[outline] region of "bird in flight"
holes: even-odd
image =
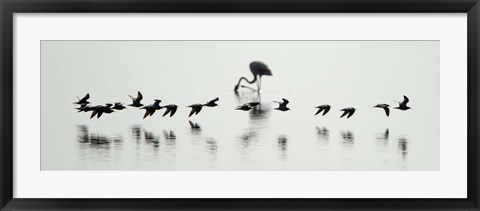
[[[155,112],[157,110],[161,109],[162,107],[160,106],[161,100],[155,99],[154,102],[155,103],[150,105],[144,106],[140,109],[144,109],[146,110],[143,118],[144,119],[148,116],[152,116]]]
[[[275,108],[275,110],[286,111],[290,110],[291,109],[287,107],[287,105],[289,102],[287,99],[283,98],[282,97],[283,102],[273,101],[274,102],[278,103],[279,105],[279,107],[277,108]]]
[[[210,107],[215,107],[219,105],[216,103],[219,99],[218,97],[214,99],[204,104],[193,104],[188,106],[186,106],[191,108],[191,113],[190,111],[189,117],[193,115],[193,114],[197,115],[202,109],[203,106]]]
[[[197,115],[201,110],[203,106],[202,104],[193,104],[188,106],[186,106],[191,108],[191,113],[190,111],[189,117],[193,115],[193,114]]]
[[[92,113],[90,117],[91,118],[95,117],[96,114],[98,119],[99,118],[100,118],[104,112],[108,114],[114,112],[111,108],[112,104],[108,103],[104,105],[106,106],[99,105],[92,107]]]
[[[241,77],[238,81],[238,82],[234,88],[234,90],[236,93],[238,89],[242,80],[245,80],[247,83],[252,84],[256,82],[257,82],[257,92],[260,92],[261,86],[261,77],[265,75],[267,76],[271,76],[273,75],[271,71],[268,67],[267,65],[262,62],[258,61],[252,61],[249,66],[252,73],[254,77],[252,81],[248,81],[245,77]]]
[[[314,108],[318,108],[318,111],[314,114],[317,115],[323,111],[323,112],[322,116],[326,115],[329,111],[331,107],[330,105],[324,104],[326,105],[321,105]]]
[[[243,104],[243,105],[237,107],[235,110],[239,110],[248,111],[252,109],[254,107],[250,106],[247,102],[247,104]]]
[[[92,111],[92,107],[86,103],[84,104],[80,104],[80,107],[78,108],[74,108],[78,110],[78,112],[85,112]]]
[[[137,96],[138,97],[134,97],[130,95],[129,96],[132,100],[133,101],[132,104],[128,105],[130,106],[135,107],[141,107],[144,105],[141,102],[141,101],[143,98],[142,93],[141,95],[140,91],[138,91]]]
[[[205,104],[203,104],[203,106],[212,107],[218,106],[219,105],[215,103],[220,99],[218,97],[214,99]]]
[[[387,104],[378,104],[373,107],[377,108],[381,108],[384,109],[385,112],[388,118],[390,112],[389,107],[389,105]]]
[[[77,97],[78,101],[76,102],[73,103],[75,104],[80,104],[80,105],[84,104],[88,104],[91,103],[87,100],[91,97],[90,96],[88,92],[84,97],[80,99],[81,98]]]
[[[172,117],[175,113],[177,111],[177,107],[179,106],[173,104],[169,104],[171,105],[162,106],[162,108],[166,108],[166,110],[163,115],[164,116],[165,116],[170,113],[170,117]]]
[[[344,117],[346,114],[348,119],[349,118],[350,118],[354,113],[356,109],[352,107],[349,107],[339,110],[344,112],[343,113],[340,118]]]
[[[394,108],[394,109],[405,110],[411,109],[411,108],[407,106],[408,101],[409,103],[409,98],[404,95],[404,99],[403,102],[401,102],[395,101],[400,104],[399,105],[399,106]]]
[[[118,102],[116,102],[112,108],[113,109],[118,110],[122,110],[126,108],[123,104],[124,103]]]

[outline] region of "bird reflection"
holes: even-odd
[[[345,147],[349,147],[349,148],[353,146],[354,142],[354,134],[350,131],[345,131],[347,132],[342,131],[341,133],[342,141],[343,139],[343,144]]]
[[[256,131],[248,130],[238,137],[239,141],[240,139],[240,144],[243,149],[244,149],[248,148],[251,144],[252,142],[257,140],[257,135]]]
[[[405,138],[399,138],[398,145],[398,149],[399,153],[401,153],[403,159],[406,159],[408,152],[408,140]]]
[[[131,130],[132,138],[138,141],[141,140],[142,134],[142,128],[140,126],[136,125],[135,125],[131,127]]]
[[[85,125],[79,125],[78,127],[77,125],[78,133],[77,138],[80,143],[101,144],[108,144],[111,142],[115,142],[119,143],[124,139],[120,136],[116,136],[113,138],[111,138],[105,135],[97,133],[90,133],[89,128],[89,127]]]
[[[387,141],[389,138],[389,129],[387,128],[384,133],[380,134],[377,138],[379,140],[383,140]]]
[[[280,135],[277,139],[277,145],[281,152],[281,156],[284,160],[286,156],[287,145],[288,143],[288,137],[285,135]]]
[[[78,141],[81,143],[85,143],[89,142],[89,130],[87,126],[85,125],[79,125],[78,127],[77,125],[78,131]]]
[[[159,142],[159,137],[157,136],[152,132],[145,130],[144,131],[144,137],[146,142],[149,143],[153,143],[158,144]]]
[[[330,131],[325,127],[321,127],[321,128],[317,126],[316,128],[316,132],[318,136],[319,142],[319,143],[322,147],[326,147],[328,144],[329,139],[329,135]]]
[[[216,140],[213,138],[206,138],[205,141],[206,145],[205,146],[209,153],[216,153],[216,152],[218,148],[218,146]]]
[[[196,135],[200,134],[201,130],[201,126],[197,123],[195,123],[189,120],[189,123],[192,135]]]
[[[316,127],[317,133],[319,136],[320,137],[327,140],[329,139],[329,130],[325,127],[319,128],[321,127]]]
[[[171,130],[169,131],[163,130],[164,138],[167,140],[175,140],[176,138],[176,137],[175,133]]]
[[[95,134],[90,134],[90,143],[93,144],[106,144],[110,143],[110,142],[106,136],[99,134],[93,133]]]

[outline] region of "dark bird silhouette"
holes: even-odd
[[[154,104],[149,105],[145,106],[144,106],[140,109],[144,109],[146,110],[143,118],[144,120],[147,116],[151,116],[156,112],[154,111],[161,109],[162,107],[160,106],[161,100],[155,99],[155,100]]]
[[[99,105],[92,107],[92,113],[90,117],[91,118],[93,118],[96,114],[98,119],[99,118],[100,118],[104,112],[108,114],[114,112],[111,108],[112,104],[108,103],[104,105],[106,106]]]
[[[268,67],[267,65],[262,62],[258,61],[254,61],[250,63],[250,69],[254,77],[252,81],[248,81],[245,77],[241,77],[238,81],[238,82],[234,89],[235,93],[237,91],[242,80],[245,80],[247,83],[252,84],[256,82],[257,82],[257,91],[259,92],[261,88],[261,77],[265,75],[267,76],[271,76],[273,75],[271,71]]]
[[[123,104],[119,102],[116,102],[112,108],[113,109],[118,110],[122,110],[126,108],[127,107],[123,106]]]
[[[409,98],[407,98],[404,94],[404,98],[403,102],[401,102],[395,101],[400,104],[399,105],[399,106],[394,108],[394,109],[405,110],[411,109],[411,108],[407,106],[408,101],[409,103]]]
[[[209,107],[214,107],[219,105],[215,103],[220,99],[218,97],[214,99],[205,104],[202,105]]]
[[[80,105],[84,104],[88,104],[91,103],[87,100],[91,97],[90,96],[88,92],[81,100],[79,97],[77,97],[78,101],[76,102],[73,103],[75,104],[80,104]]]
[[[193,114],[197,115],[201,110],[203,106],[202,104],[194,104],[186,107],[190,107],[191,109],[191,113],[190,111],[189,117],[193,115]]]
[[[85,103],[86,104],[81,104],[79,108],[74,108],[78,110],[78,112],[85,112],[92,111],[92,107],[89,105]]]
[[[328,105],[324,104],[326,105],[321,105],[314,108],[318,108],[318,111],[314,114],[317,115],[323,111],[323,112],[322,116],[326,115],[329,111],[331,107],[332,106]]]
[[[340,111],[343,111],[343,113],[340,118],[344,117],[346,114],[348,119],[349,118],[354,114],[354,113],[356,109],[352,107],[348,107],[348,108],[341,109]]]
[[[132,104],[128,105],[134,107],[140,107],[144,105],[141,102],[141,101],[143,98],[142,94],[138,91],[137,96],[136,98],[130,95],[129,96],[132,100],[133,101]]]
[[[277,108],[275,108],[275,110],[286,111],[290,110],[291,109],[287,107],[287,105],[289,102],[287,99],[283,98],[282,97],[283,102],[274,101],[274,102],[279,103],[279,107]]]
[[[247,102],[247,104],[243,104],[243,105],[237,107],[235,110],[239,110],[248,111],[252,109],[254,107],[250,106]]]
[[[380,108],[384,109],[385,112],[388,117],[390,112],[389,107],[389,105],[387,104],[378,104],[373,107]]]
[[[170,117],[172,117],[175,113],[177,111],[177,107],[179,106],[171,104],[170,105],[162,106],[162,108],[166,108],[166,110],[163,115],[164,116],[165,116],[170,113]]]
[[[246,103],[253,108],[254,107],[260,105],[260,102],[248,102],[250,103]]]
[[[189,121],[190,126],[192,130],[201,130],[201,128],[199,124],[195,123],[194,123],[191,121]]]

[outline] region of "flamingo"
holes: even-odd
[[[250,63],[250,69],[254,77],[252,81],[248,81],[245,77],[241,77],[238,81],[237,85],[235,86],[234,90],[236,93],[238,89],[242,80],[245,80],[247,83],[252,84],[256,82],[257,82],[257,92],[260,92],[261,86],[261,77],[265,75],[270,76],[272,76],[273,75],[271,71],[268,67],[267,65],[262,62],[258,61],[254,61]]]

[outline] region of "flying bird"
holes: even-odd
[[[275,110],[286,111],[290,110],[291,109],[287,107],[287,105],[289,102],[287,99],[283,98],[282,97],[283,102],[274,101],[274,102],[279,103],[279,107],[277,108],[275,108]]]
[[[162,106],[162,108],[166,108],[166,110],[163,115],[164,116],[165,116],[170,113],[170,117],[172,117],[175,113],[177,111],[177,107],[179,106],[171,104],[170,105]]]
[[[78,101],[76,102],[73,103],[75,104],[80,104],[80,105],[84,104],[88,104],[91,103],[87,100],[91,97],[90,96],[88,92],[81,100],[79,97],[77,97]]]
[[[214,99],[205,104],[202,105],[209,107],[214,107],[219,105],[215,103],[220,99],[218,97]]]
[[[86,103],[85,104],[81,104],[79,108],[74,108],[78,110],[78,112],[85,112],[92,111],[92,107]]]
[[[249,106],[254,107],[260,105],[260,102],[251,102],[247,103]]]
[[[254,107],[250,106],[247,102],[247,104],[243,104],[243,105],[237,107],[235,110],[239,110],[248,111],[252,109]]]
[[[267,76],[271,76],[273,75],[271,71],[268,67],[267,65],[262,62],[258,61],[254,61],[250,63],[250,69],[254,77],[252,81],[248,81],[245,77],[241,77],[238,81],[238,82],[234,88],[235,93],[237,91],[242,80],[245,80],[247,83],[252,84],[256,82],[257,82],[257,92],[260,92],[261,86],[261,77],[265,75]]]
[[[186,107],[190,107],[191,109],[191,113],[190,111],[189,117],[193,115],[193,114],[197,115],[201,110],[203,106],[202,104],[194,104]]]
[[[92,113],[90,117],[91,118],[95,117],[95,115],[99,118],[101,117],[103,113],[107,113],[108,114],[114,112],[111,108],[112,104],[108,103],[104,105],[106,106],[99,105],[92,107]]]
[[[331,107],[332,106],[328,105],[324,104],[326,105],[321,105],[314,108],[318,108],[318,111],[314,114],[317,115],[323,111],[323,112],[322,116],[326,115],[329,111]]]
[[[388,118],[390,112],[389,107],[389,105],[387,104],[378,104],[373,107],[385,109],[384,110]]]
[[[123,104],[119,102],[116,102],[112,108],[113,109],[118,110],[122,110],[126,108],[127,107],[123,106]]]
[[[349,118],[354,114],[354,113],[356,109],[352,107],[348,107],[348,108],[341,109],[340,111],[343,111],[343,113],[340,118],[344,117],[346,114],[348,119]]]
[[[395,101],[400,104],[399,105],[399,106],[394,108],[394,109],[405,110],[411,109],[411,108],[407,106],[408,101],[409,103],[409,98],[407,98],[404,94],[404,98],[403,102],[401,102]]]
[[[140,91],[138,91],[137,96],[136,98],[130,95],[129,96],[132,100],[133,101],[132,104],[128,105],[130,106],[135,107],[141,107],[144,105],[141,102],[141,101],[143,98],[142,93],[141,95]]]
[[[163,107],[160,106],[161,100],[155,99],[154,104],[149,105],[145,106],[144,106],[140,109],[144,109],[146,110],[143,118],[144,119],[148,116],[152,116],[155,112],[155,111],[160,109]]]

